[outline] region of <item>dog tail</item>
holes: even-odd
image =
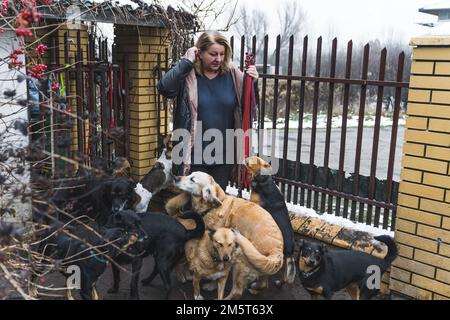
[[[183,213],[180,217],[182,219],[193,219],[196,225],[196,228],[191,230],[186,229],[187,239],[198,239],[203,237],[205,230],[205,224],[203,218],[199,214],[195,212],[190,210]]]
[[[387,254],[384,259],[385,262],[388,267],[397,256],[398,254],[398,250],[396,245],[394,239],[389,236],[385,235],[381,235],[381,236],[374,237],[375,240],[382,242],[387,245],[388,250]]]
[[[238,233],[236,239],[244,254],[247,258],[250,263],[260,272],[268,275],[272,275],[278,272],[281,268],[283,264],[283,252],[273,254],[266,256],[260,253],[250,241],[245,237],[242,234]]]

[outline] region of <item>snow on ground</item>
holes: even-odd
[[[394,238],[394,232],[360,223],[357,223],[345,218],[336,216],[331,214],[318,214],[315,210],[290,203],[286,203],[289,211],[299,216],[305,216],[319,219],[327,222],[328,223],[344,227],[348,229],[366,232],[374,236],[383,235],[388,235]],[[230,186],[227,186],[226,193],[236,197],[238,193],[238,189]],[[242,197],[247,200],[250,199],[250,192],[243,190],[242,193]]]

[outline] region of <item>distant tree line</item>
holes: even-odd
[[[404,51],[405,59],[403,78],[404,83],[409,81],[411,61],[411,49],[409,45],[391,37],[392,38],[382,42],[378,39],[370,40],[364,43],[353,43],[351,71],[351,79],[361,79],[363,66],[364,47],[368,43],[370,50],[368,68],[368,80],[379,80],[381,51],[386,47],[387,53],[385,75],[385,81],[396,81],[397,77],[399,54]],[[278,11],[278,17],[280,28],[280,74],[287,74],[290,36],[294,35],[293,68],[293,75],[300,75],[301,71],[303,51],[303,42],[307,24],[306,13],[297,1],[286,2],[284,7]],[[264,38],[269,30],[269,18],[265,12],[260,9],[249,9],[245,7],[240,7],[239,12],[240,16],[234,26],[235,39],[234,44],[235,51],[234,60],[239,62],[240,52],[240,35],[246,35],[246,50],[251,52],[252,44],[252,35],[256,36],[256,60],[258,65],[263,63]],[[328,34],[322,41],[321,69],[320,77],[330,77],[331,57],[333,34]],[[346,70],[347,46],[341,39],[338,39],[336,66],[336,78],[344,78]],[[309,37],[308,42],[307,69],[306,76],[315,76],[317,39]],[[361,86],[351,84],[349,94],[349,106],[351,115],[359,112]],[[295,119],[300,101],[300,81],[291,81],[291,114]],[[388,114],[393,112],[395,88],[385,87],[383,95],[383,112]],[[321,83],[319,87],[319,97],[318,106],[319,112],[327,111],[329,96],[329,83]],[[287,85],[287,81],[280,80],[278,94],[278,117],[284,117]],[[338,115],[342,112],[344,85],[336,84],[334,90],[334,105],[333,112]],[[266,90],[266,117],[272,118],[272,108],[274,96],[274,80],[268,80]],[[373,108],[377,100],[378,86],[367,86],[366,113],[374,113]],[[305,113],[311,113],[313,108],[314,82],[307,82],[304,101]],[[269,36],[268,64],[274,67],[276,59],[275,37]],[[401,107],[406,109],[407,90],[402,89]]]

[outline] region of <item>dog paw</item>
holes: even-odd
[[[198,295],[193,297],[195,298],[193,299],[198,300],[205,300],[203,296],[202,295]]]
[[[232,229],[232,230],[237,238],[241,237],[242,235],[239,230],[238,230],[236,226],[235,225]]]
[[[260,291],[258,290],[253,289],[249,288],[248,290],[251,295],[258,295]]]
[[[217,283],[216,281],[212,281],[207,283],[206,283],[202,285],[202,289],[206,291],[213,291],[217,289]]]

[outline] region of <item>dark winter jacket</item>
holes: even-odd
[[[198,105],[197,80],[193,63],[189,59],[183,58],[170,70],[165,74],[158,84],[158,89],[159,93],[167,98],[174,99],[175,101],[173,119],[173,130],[180,129],[185,129],[189,131],[191,135],[191,140],[188,145],[188,149],[185,155],[185,164],[179,166],[173,165],[173,173],[176,175],[187,175],[190,169],[192,145],[195,136]],[[238,103],[235,108],[234,115],[235,129],[242,129],[242,110],[241,105],[243,81],[243,73],[234,65],[230,63],[230,70],[233,80]]]

